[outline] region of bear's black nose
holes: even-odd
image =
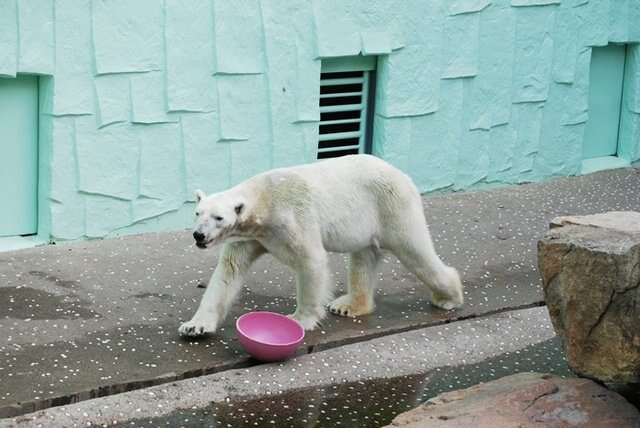
[[[202,233],[197,231],[196,230],[193,234],[194,239],[198,242],[204,241],[205,237],[206,236]]]

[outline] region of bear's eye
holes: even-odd
[[[202,214],[199,212],[195,212],[196,217],[197,216],[200,216]]]
[[[223,220],[223,217],[219,216],[216,216],[214,215],[212,216],[215,221],[219,222]]]

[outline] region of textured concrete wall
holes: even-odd
[[[189,226],[191,221],[193,188],[214,192],[268,168],[313,161],[317,147],[320,58],[356,55],[379,55],[374,144],[375,153],[407,171],[424,191],[443,188],[463,189],[480,182],[520,182],[579,172],[582,140],[588,109],[590,47],[615,42],[640,42],[640,0],[185,0],[0,0],[0,74],[41,73],[41,166],[40,231],[62,240]],[[634,45],[629,56],[621,133],[624,139],[621,154],[631,160],[640,159],[640,51]]]

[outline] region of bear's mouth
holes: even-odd
[[[195,245],[199,248],[201,249],[205,249],[208,248],[209,244],[213,243],[213,239],[209,239],[211,240],[203,241],[196,241]]]

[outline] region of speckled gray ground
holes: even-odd
[[[0,302],[0,330],[0,416],[7,416],[146,386],[252,364],[237,345],[232,328],[235,317],[248,310],[265,309],[288,312],[293,310],[293,278],[290,272],[267,256],[256,265],[243,294],[219,334],[190,342],[177,337],[178,324],[192,315],[203,291],[195,285],[207,280],[215,263],[215,251],[201,251],[194,247],[187,231],[45,247],[0,254]],[[308,335],[306,351],[315,351],[383,335],[502,310],[537,305],[542,301],[535,257],[537,239],[544,233],[551,218],[558,215],[584,214],[615,210],[640,210],[640,169],[622,169],[576,178],[560,179],[541,184],[516,186],[489,191],[432,196],[425,199],[425,209],[441,257],[460,270],[465,280],[467,304],[461,310],[447,313],[431,308],[420,284],[391,257],[385,259],[379,277],[376,314],[356,320],[329,317],[320,330]],[[337,254],[332,261],[340,288],[345,280],[345,258]]]
[[[461,388],[516,372],[529,370],[568,375],[568,368],[558,345],[546,308],[539,307],[514,311],[401,333],[301,356],[285,363],[263,365],[223,372],[51,409],[0,421],[0,427],[82,427],[86,426],[151,427],[317,427],[378,427],[387,423],[397,414],[441,392]]]

